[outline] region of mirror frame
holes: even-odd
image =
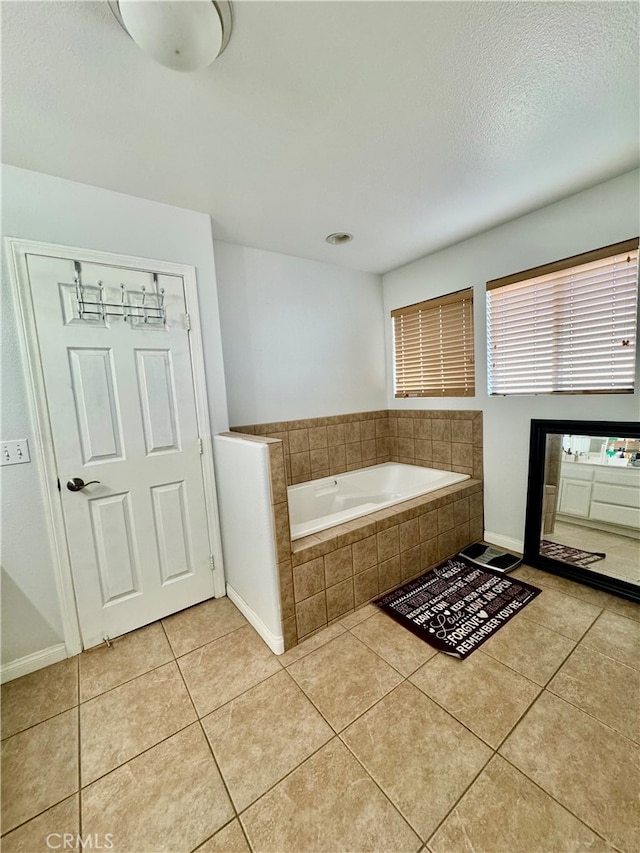
[[[524,548],[524,562],[533,567],[636,601],[640,601],[640,586],[612,577],[562,562],[540,554],[540,545],[543,504],[545,459],[548,434],[560,434],[589,435],[606,437],[621,436],[640,439],[640,422],[568,420],[546,420],[532,419],[531,424]],[[640,538],[637,545],[640,553]]]

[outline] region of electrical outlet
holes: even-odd
[[[4,441],[0,441],[0,465],[5,466],[30,462],[30,456],[27,438],[22,440]]]

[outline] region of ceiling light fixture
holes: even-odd
[[[108,0],[112,12],[122,27],[137,45],[162,65],[180,71],[193,71],[207,67],[224,51],[230,39],[232,28],[232,14],[231,3],[226,0]]]
[[[345,232],[337,232],[329,235],[325,238],[327,243],[334,245],[342,245],[352,241],[353,239],[353,235],[349,233]]]

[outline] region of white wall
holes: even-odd
[[[206,215],[11,167],[2,167],[3,235],[196,266],[202,320],[206,371],[213,432],[226,431],[228,422],[210,217]],[[38,462],[0,469],[2,496],[2,662],[14,661],[62,642],[62,627],[43,500],[38,483]],[[17,321],[8,281],[6,251],[3,246],[2,317],[2,386],[1,439],[28,438],[33,443],[33,427],[27,392],[25,368],[18,348]]]
[[[640,172],[636,170],[386,274],[383,279],[387,360],[392,365],[392,337],[389,313],[392,309],[470,286],[474,286],[474,319],[476,366],[476,398],[418,399],[396,400],[393,395],[393,375],[390,367],[387,377],[387,399],[390,408],[482,408],[484,415],[485,507],[485,529],[499,545],[522,541],[524,535],[530,419],[538,418],[612,420],[631,421],[640,419],[640,390],[632,395],[604,395],[488,397],[486,389],[485,281],[637,236],[640,232],[639,191]]]
[[[328,264],[216,241],[215,252],[230,422],[236,425],[322,416],[386,408],[385,379],[384,327],[380,276],[341,268]]]

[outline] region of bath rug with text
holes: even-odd
[[[563,562],[568,563],[582,567],[586,567],[592,563],[596,562],[605,558],[606,554],[602,552],[592,552],[554,542],[547,540],[542,540],[540,544],[540,554],[547,557]]]
[[[520,580],[489,569],[481,569],[460,558],[452,558],[399,588],[378,598],[373,603],[413,633],[440,651],[463,659],[477,649],[493,634],[539,594],[541,590]]]

